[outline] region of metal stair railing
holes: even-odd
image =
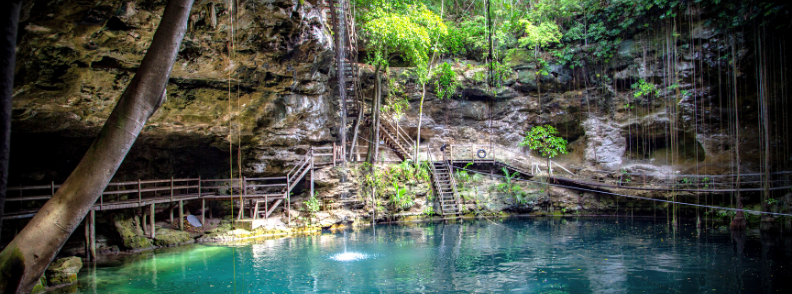
[[[463,202],[458,196],[457,189],[456,191],[457,184],[454,177],[453,166],[450,160],[447,159],[446,155],[446,151],[441,151],[443,159],[443,161],[445,164],[449,172],[449,175],[450,181],[452,185],[452,189],[454,194],[455,200],[457,203],[457,208],[461,214],[461,210],[459,210],[459,206],[460,208],[462,203],[459,202]],[[430,157],[431,157],[431,152],[428,152]]]
[[[441,209],[441,213],[444,215],[456,213],[457,214],[461,213],[458,196],[456,192],[455,183],[453,179],[453,175],[450,169],[447,169],[449,179],[449,183],[451,186],[451,191],[453,200],[454,212],[447,212],[444,206],[443,193],[443,189],[438,177],[439,172],[435,169],[434,160],[431,154],[431,148],[427,148],[427,157],[430,164],[431,169],[432,173],[432,177],[435,185],[435,191],[438,192],[437,196],[440,203]]]

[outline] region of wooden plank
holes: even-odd
[[[247,178],[247,180],[251,181],[255,181],[272,180],[284,180],[286,179],[285,175],[284,177],[267,177],[251,178]]]
[[[52,185],[36,185],[34,186],[28,186],[12,187],[8,187],[7,190],[10,191],[18,191],[35,190],[39,190],[50,189]],[[55,185],[56,188],[58,188],[62,185]]]
[[[12,197],[6,198],[6,202],[21,201],[34,201],[47,200],[51,198],[53,196],[49,195],[43,195],[39,196],[30,196],[16,197]]]
[[[272,207],[267,210],[267,212],[266,217],[268,218],[274,211],[281,202],[282,204],[282,199],[278,199],[272,206]]]
[[[270,184],[252,185],[247,185],[247,187],[251,188],[268,187],[284,187],[288,185],[284,183],[282,184]]]

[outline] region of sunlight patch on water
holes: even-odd
[[[362,260],[368,258],[369,256],[368,254],[364,254],[355,252],[344,252],[342,253],[338,253],[334,255],[333,255],[329,258],[336,261],[346,262],[347,261],[353,261]]]

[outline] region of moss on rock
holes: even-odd
[[[117,231],[123,240],[123,244],[125,248],[134,250],[148,248],[152,247],[153,245],[150,239],[146,238],[138,225],[139,221],[137,217],[128,217],[121,215],[117,215],[114,219],[114,224]]]
[[[82,267],[82,260],[78,257],[65,257],[57,260],[50,265],[45,272],[47,285],[51,287],[60,285],[71,284],[77,281],[77,274]]]
[[[158,228],[154,240],[154,244],[158,246],[166,247],[173,246],[193,241],[188,232],[184,231],[173,230],[164,228]]]

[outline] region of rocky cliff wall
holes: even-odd
[[[337,132],[335,120],[337,109],[327,82],[332,60],[332,44],[324,17],[313,1],[241,1],[235,9],[226,1],[197,0],[194,4],[189,26],[167,88],[167,101],[152,117],[119,171],[117,178],[227,175],[229,163],[229,142],[242,146],[245,174],[279,174],[287,163],[296,159],[305,146],[332,143]],[[36,1],[29,3],[19,44],[13,111],[12,184],[64,180],[75,166],[114,106],[146,51],[167,1],[98,1]],[[235,18],[232,29],[231,15]]]
[[[734,172],[729,100],[730,56],[737,59],[742,133],[741,144],[744,171],[759,171],[759,136],[755,95],[751,95],[756,53],[751,50],[749,33],[718,30],[706,21],[693,21],[627,36],[615,50],[611,61],[572,67],[545,53],[548,75],[538,75],[531,53],[524,49],[504,50],[504,63],[511,69],[499,88],[489,89],[485,82],[486,66],[470,60],[443,60],[452,64],[461,85],[451,99],[436,100],[434,87],[429,85],[424,112],[423,143],[438,147],[443,144],[490,143],[532,155],[517,144],[532,126],[553,124],[570,143],[571,153],[556,160],[574,168],[719,174]],[[333,94],[332,43],[326,20],[315,1],[259,0],[240,1],[234,10],[227,1],[197,0],[168,89],[167,103],[152,117],[118,173],[119,178],[186,176],[226,176],[231,153],[236,154],[237,143],[241,144],[243,171],[248,176],[281,174],[289,164],[299,159],[308,146],[328,145],[338,141],[339,103]],[[32,1],[22,23],[13,111],[12,184],[62,181],[74,167],[111,110],[141,60],[161,14],[165,1],[41,1]],[[408,68],[390,68],[389,102],[404,98],[412,105],[400,122],[415,135],[420,87]],[[658,86],[654,95],[636,96],[633,86],[642,80]],[[363,67],[365,92],[370,95],[372,85],[371,68]],[[685,18],[702,19],[707,15],[699,10],[685,10]],[[572,48],[573,56],[585,60],[586,44]],[[666,38],[669,29],[675,32],[673,39]],[[236,144],[229,153],[229,142]]]

